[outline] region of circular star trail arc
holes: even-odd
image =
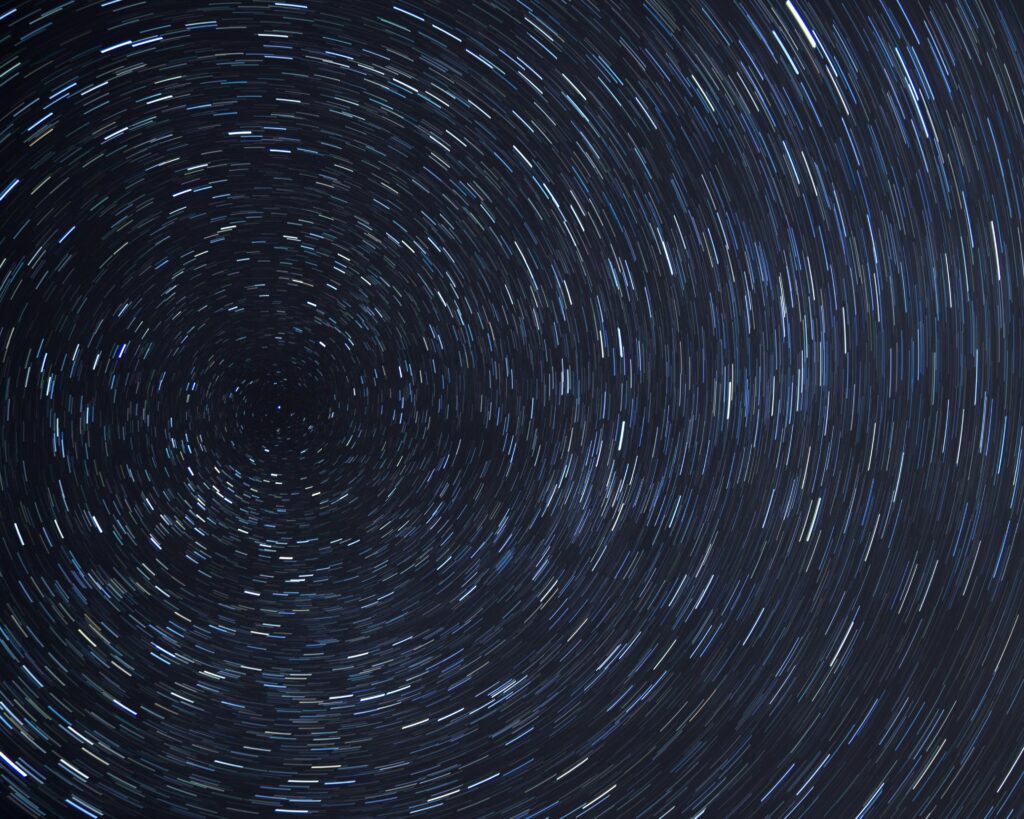
[[[92,1],[0,8],[0,777],[8,811],[33,816],[773,816],[1008,816],[1023,803],[1021,470],[1024,451],[1021,330],[1024,22],[1009,2],[622,2],[344,3],[237,0],[196,3]]]

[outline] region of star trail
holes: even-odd
[[[693,0],[529,0],[361,2],[34,0],[0,9],[0,812],[34,817],[487,816],[516,817],[997,817],[1024,808],[1024,545],[1021,533],[1024,373],[1024,19],[1014,3],[989,0]]]

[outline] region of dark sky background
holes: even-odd
[[[1012,2],[556,2],[174,2],[31,2],[0,9],[0,792],[9,815],[145,817],[347,816],[586,817],[1004,817],[1024,806],[1024,545],[1020,531],[1024,450],[1022,172],[1024,168],[1024,21]]]

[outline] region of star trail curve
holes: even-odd
[[[4,815],[115,817],[405,816],[528,817],[1007,817],[1024,808],[1024,547],[1021,524],[1024,441],[1024,17],[1011,1],[547,0],[353,2],[34,0],[0,8],[0,791]]]

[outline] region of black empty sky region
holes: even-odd
[[[1009,0],[403,0],[398,4],[357,0],[8,0],[0,9],[0,815],[91,817],[722,817],[1011,817],[1024,807],[1024,8]]]

